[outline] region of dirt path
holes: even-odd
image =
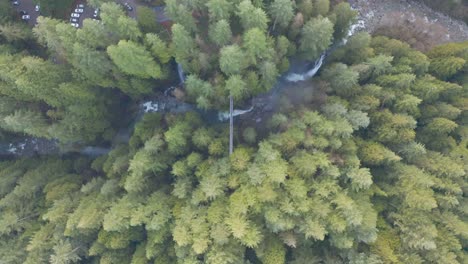
[[[399,12],[407,14],[411,16],[415,16],[423,18],[430,23],[439,25],[446,29],[448,33],[445,39],[440,40],[441,43],[448,42],[459,42],[468,40],[468,25],[460,20],[454,19],[444,14],[435,11],[423,4],[412,0],[349,0],[352,7],[358,10],[361,18],[365,22],[367,31],[372,33],[381,23],[383,17],[387,14],[393,12]]]

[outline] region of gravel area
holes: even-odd
[[[441,43],[446,42],[459,42],[468,40],[468,25],[462,21],[450,17],[434,10],[419,2],[411,0],[349,0],[351,6],[359,11],[360,19],[362,19],[366,26],[366,30],[372,33],[377,27],[381,25],[382,18],[387,14],[393,12],[399,12],[414,16],[421,17],[430,23],[436,24],[441,26],[447,30],[448,34],[445,39],[441,39]]]

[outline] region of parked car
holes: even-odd
[[[132,5],[131,7],[130,4],[127,3],[127,1],[125,4],[124,2],[124,6],[128,11],[132,11],[133,9]]]
[[[74,10],[75,13],[79,13],[80,14],[84,12],[84,9],[83,9],[78,8]]]
[[[77,23],[80,21],[76,18],[71,18],[70,21],[72,23]]]
[[[80,27],[79,26],[79,24],[77,23],[71,23],[72,26],[76,28]]]
[[[19,5],[19,1],[17,0],[16,0],[12,1],[13,6],[14,5],[17,6]]]
[[[23,10],[19,11],[19,12],[21,16],[29,14],[26,12],[28,11]]]
[[[38,12],[40,11],[40,6],[38,5],[35,6],[35,11]]]
[[[98,8],[94,10],[93,17],[95,18],[99,17],[100,10],[98,9],[100,8]]]
[[[29,20],[30,18],[30,16],[28,15],[22,15],[21,19],[24,20]]]
[[[71,17],[74,18],[79,18],[80,16],[80,14],[78,13],[71,13]]]
[[[78,4],[76,7],[76,8],[83,9],[84,9],[84,4]]]

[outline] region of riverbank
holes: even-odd
[[[324,89],[316,89],[319,85],[313,80],[309,80],[320,68],[323,58],[313,68],[309,74],[302,71],[295,75],[297,80],[300,76],[302,81],[298,84],[286,77],[280,78],[274,88],[269,92],[252,99],[251,108],[246,108],[250,113],[236,119],[245,127],[242,123],[259,128],[267,129],[265,122],[272,115],[282,109],[297,106],[303,103],[312,103],[319,105],[325,101],[326,95]],[[434,11],[424,5],[414,1],[398,0],[350,0],[351,5],[359,12],[359,21],[353,29],[365,30],[371,33],[382,24],[384,16],[390,12],[402,12],[407,14],[426,18],[430,23],[434,23],[445,27],[449,33],[445,39],[440,39],[440,44],[449,41],[463,41],[468,40],[468,26],[463,22],[456,20]],[[5,155],[25,156],[37,154],[58,154],[58,145],[56,141],[31,138],[24,142],[23,141],[5,146]],[[139,104],[135,116],[139,116],[146,112],[155,112],[159,111],[177,113],[193,110],[195,106],[179,101],[174,98],[159,95]],[[133,126],[121,128],[112,143],[120,143],[129,141]],[[109,148],[99,147],[85,147],[74,150],[87,155],[100,155],[107,152]],[[211,120],[217,120],[217,113],[203,112]],[[181,69],[178,69],[179,79],[184,79]],[[295,65],[291,64],[291,69],[296,69]]]
[[[439,45],[448,42],[459,42],[468,40],[468,25],[462,21],[450,17],[442,13],[438,12],[419,2],[411,0],[349,0],[351,6],[359,12],[360,19],[362,19],[366,26],[366,31],[373,33],[378,27],[383,26],[385,15],[395,12],[401,13],[411,17],[420,17],[430,24],[438,25],[445,29],[447,33],[444,38],[439,39]]]

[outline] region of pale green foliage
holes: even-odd
[[[4,143],[17,140],[10,132],[60,139],[61,146],[78,151],[88,141],[112,146],[110,152],[97,158],[74,153],[55,157],[51,155],[13,158],[0,162],[0,263],[144,263],[243,264],[260,262],[270,264],[355,263],[466,263],[466,222],[467,130],[466,43],[449,44],[438,47],[425,55],[396,40],[359,33],[344,46],[331,49],[320,77],[269,93],[253,101],[255,111],[236,119],[234,130],[234,152],[228,156],[228,124],[212,122],[211,111],[147,113],[136,124],[128,144],[123,136],[113,138],[114,129],[125,127],[123,135],[134,126],[123,124],[137,97],[167,84],[163,79],[169,71],[166,65],[174,57],[187,74],[185,85],[173,91],[178,100],[195,101],[200,109],[225,108],[231,94],[240,108],[246,106],[248,98],[273,87],[279,75],[289,67],[288,57],[300,50],[299,59],[314,60],[345,32],[355,13],[345,2],[322,0],[233,0],[166,0],[166,12],[174,22],[170,41],[153,33],[143,35],[132,18],[126,16],[122,7],[106,0],[94,1],[92,5],[102,5],[102,22],[89,20],[79,30],[55,19],[40,18],[33,32],[48,50],[37,49],[11,28],[4,27],[0,55],[0,126]],[[145,22],[139,24],[145,31],[156,21]],[[10,12],[0,3],[0,13]]]
[[[159,29],[159,23],[158,25],[156,14],[153,9],[143,6],[137,6],[136,9],[137,17],[137,21],[139,26],[143,32],[157,32]]]
[[[390,71],[391,67],[391,62],[393,61],[393,57],[384,55],[378,55],[378,56],[371,58],[368,59],[367,63],[370,67],[369,69],[371,72],[371,76],[375,78],[376,77],[386,73]]]
[[[19,132],[19,133],[23,132],[31,135],[38,136],[48,136],[47,130],[48,126],[46,121],[42,114],[36,112],[25,110],[18,110],[12,114],[5,117],[1,125],[3,129],[5,129],[14,132]]]
[[[452,132],[452,131],[458,127],[458,125],[454,122],[445,118],[433,118],[427,125],[424,129],[428,131],[429,133],[438,134],[443,134]]]
[[[102,23],[92,20],[88,19],[83,21],[83,27],[76,31],[76,37],[80,43],[84,43],[88,46],[93,48],[106,47],[114,43],[114,39],[110,38],[103,38],[109,32],[107,27]]]
[[[354,22],[357,15],[357,11],[351,9],[350,4],[346,2],[341,2],[333,8],[333,12],[332,17],[333,15],[336,21],[334,21],[334,38],[336,39],[340,39],[346,37],[349,28]]]
[[[395,109],[399,112],[410,114],[414,116],[416,116],[420,113],[418,107],[422,101],[422,100],[417,97],[410,95],[405,94],[401,99],[397,101],[395,105]]]
[[[245,58],[239,46],[235,45],[229,45],[231,46],[226,46],[221,49],[219,62],[221,71],[227,75],[231,75],[240,74],[247,65],[246,64]]]
[[[100,16],[104,24],[105,24],[109,31],[115,33],[114,39],[129,39],[135,41],[142,35],[140,30],[139,30],[137,21],[129,17],[125,16],[123,9],[115,3],[105,3],[101,5],[101,11]]]
[[[311,20],[306,23],[303,28],[301,34],[300,47],[300,51],[304,53],[304,59],[314,60],[323,52],[329,47],[332,42],[333,36],[333,25],[328,18],[319,17]]]
[[[330,1],[328,0],[314,0],[314,6],[313,4],[314,10],[314,14],[317,15],[325,16],[329,12],[330,6]]]
[[[244,81],[243,81],[239,75],[232,75],[226,82],[226,90],[230,92],[230,95],[232,95],[234,99],[234,100],[239,101],[243,99],[247,95],[249,90]]]
[[[435,75],[443,80],[448,79],[454,75],[461,69],[466,65],[466,61],[464,59],[455,57],[450,57],[446,58],[438,58],[431,61],[430,67],[430,71]]]
[[[411,249],[423,250],[427,250],[436,249],[435,239],[437,235],[437,229],[429,218],[423,213],[419,211],[413,210],[406,210],[401,214],[395,215],[396,220],[395,222],[397,226],[401,229],[402,233],[402,241],[406,243]]]
[[[50,263],[53,264],[62,264],[75,263],[79,261],[81,259],[77,253],[77,252],[80,248],[78,247],[74,249],[72,248],[71,244],[67,241],[63,242],[62,240],[60,243],[55,246],[54,247],[54,254],[50,256]]]
[[[289,23],[292,19],[294,15],[293,5],[294,1],[284,0],[275,0],[270,4],[269,8],[269,12],[272,16],[274,25],[278,24],[281,27],[287,27]]]
[[[313,14],[314,8],[314,0],[304,0],[296,2],[297,9],[299,10],[304,17],[305,20],[307,20],[311,18]]]
[[[305,152],[300,152],[292,158],[293,165],[297,168],[298,172],[302,174],[303,177],[310,177],[314,175],[317,171],[317,169],[326,169],[329,165],[328,157],[323,153],[316,153],[312,155]]]
[[[64,48],[57,34],[56,29],[57,25],[61,22],[58,20],[40,16],[37,21],[38,25],[33,29],[33,33],[41,44],[47,47],[54,52],[60,54],[64,52]]]
[[[145,35],[145,42],[152,54],[157,57],[160,63],[168,63],[171,58],[171,52],[169,48],[165,42],[160,39],[158,35],[150,33],[149,33]]]
[[[86,47],[76,42],[73,48],[73,58],[70,62],[84,79],[88,82],[99,85],[105,87],[110,87],[113,83],[109,76],[113,66],[112,62],[104,51],[96,51]]]
[[[195,21],[192,15],[191,11],[186,4],[180,4],[180,0],[169,0],[165,1],[166,4],[165,11],[169,18],[177,23],[181,25],[191,32],[194,31],[196,26]],[[189,1],[192,2],[196,2],[194,1]]]
[[[397,144],[405,142],[409,142],[415,138],[415,133],[414,129],[416,126],[416,120],[412,117],[408,115],[402,114],[393,114],[387,110],[374,114],[372,121],[375,124],[373,129],[372,129],[375,133],[376,137],[379,141],[387,143],[389,142]]]
[[[211,105],[209,103],[206,99],[211,98],[214,92],[214,89],[210,83],[202,80],[200,79],[195,75],[190,75],[187,77],[186,84],[186,89],[188,93],[189,96],[196,98],[197,104],[200,108],[204,109],[208,109]]]
[[[335,90],[337,93],[342,94],[349,95],[347,94],[352,94],[356,91],[353,89],[356,84],[357,86],[359,74],[344,64],[338,63],[332,65],[325,70],[322,76],[327,79],[330,83],[331,88]]]
[[[268,91],[273,86],[276,81],[279,74],[278,70],[275,64],[269,61],[264,61],[260,66],[260,70],[259,72],[261,76],[260,80],[263,87],[263,91]]]
[[[361,160],[366,163],[373,165],[379,165],[384,163],[388,163],[392,162],[399,161],[401,158],[391,151],[380,144],[373,142],[365,142],[367,143],[363,143],[360,153]]]
[[[151,54],[142,46],[130,41],[126,41],[122,40],[115,46],[109,46],[107,49],[108,54],[114,63],[124,72],[138,77],[145,78],[153,78],[158,79],[162,77],[162,73],[160,65],[152,59]]]
[[[185,28],[185,27],[179,24],[174,24],[172,27],[173,39],[172,44],[173,42],[173,48],[175,57],[177,61],[181,62],[188,59],[193,53],[195,49],[195,44],[189,33]]]
[[[250,0],[244,0],[238,4],[237,9],[237,14],[244,29],[247,30],[253,28],[258,28],[262,30],[266,30],[267,28],[268,18],[265,12],[260,8],[256,7],[252,4]]]
[[[223,19],[211,24],[210,25],[209,32],[209,36],[212,42],[213,42],[219,46],[221,46],[225,45],[229,43],[232,37],[232,34],[231,29],[229,23],[225,20]]]
[[[366,189],[370,187],[372,183],[372,177],[369,169],[365,168],[361,168],[359,169],[355,169],[349,172],[348,171],[347,177],[351,178],[353,189],[358,190],[362,189]]]
[[[29,96],[28,100],[42,100],[53,106],[59,106],[63,103],[59,99],[59,95],[55,92],[60,84],[64,82],[69,75],[69,72],[64,68],[50,62],[37,57],[23,57],[20,62],[21,63],[14,73],[16,76],[15,84],[20,91]]]
[[[366,60],[374,55],[374,50],[370,47],[371,41],[371,35],[366,32],[359,32],[349,37],[348,37],[345,45],[337,49],[331,56],[331,57],[347,64],[353,64],[360,63]]]
[[[190,136],[191,130],[190,126],[186,123],[181,122],[177,124],[172,127],[168,131],[164,133],[164,137],[168,145],[168,150],[173,153],[175,154],[179,154],[183,153],[187,150],[189,146],[188,137]]]
[[[210,20],[216,21],[223,20],[229,20],[230,17],[233,10],[233,4],[227,0],[211,0],[207,1],[206,5],[208,9]]]
[[[8,42],[12,42],[16,41],[25,40],[31,38],[31,31],[23,25],[18,23],[12,24],[14,23],[10,23],[8,24],[1,24],[0,27],[0,35],[4,37]]]
[[[346,114],[346,118],[350,123],[352,126],[354,130],[356,130],[360,128],[365,128],[369,125],[370,121],[369,117],[366,115],[368,114],[360,111],[352,110]]]
[[[245,48],[249,63],[255,65],[257,64],[257,60],[262,60],[266,58],[270,57],[270,52],[269,47],[267,42],[267,38],[264,32],[257,28],[249,29],[244,35],[243,40],[243,47]]]

